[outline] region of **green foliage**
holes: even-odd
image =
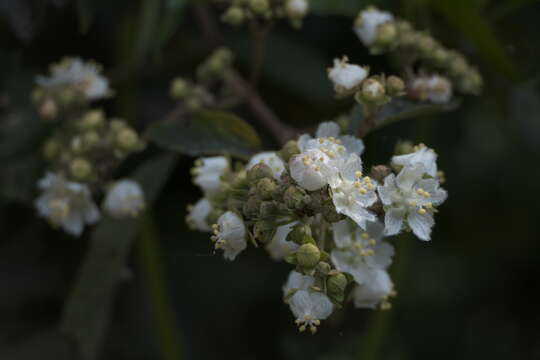
[[[261,148],[261,142],[255,130],[246,122],[232,113],[213,111],[198,111],[189,120],[185,114],[183,119],[174,119],[166,120],[156,123],[149,128],[147,134],[148,138],[163,148],[193,156],[225,153],[244,158]]]
[[[94,360],[98,358],[110,316],[112,303],[118,285],[122,279],[122,274],[126,272],[126,258],[139,228],[139,219],[117,220],[110,218],[104,218],[93,232],[90,247],[83,264],[76,284],[65,306],[61,323],[61,328],[64,334],[76,344],[77,350],[83,360]],[[156,159],[151,159],[140,167],[131,177],[141,185],[145,193],[147,205],[150,208],[157,198],[168,177],[175,163],[177,156],[169,154],[165,154]]]

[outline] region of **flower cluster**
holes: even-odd
[[[100,66],[91,62],[87,63],[78,58],[67,58],[52,66],[49,76],[38,76],[36,80],[37,86],[33,92],[33,99],[42,117],[47,120],[56,120],[53,126],[51,137],[46,140],[43,151],[49,166],[49,170],[37,185],[42,192],[35,202],[39,214],[52,224],[75,236],[81,235],[85,224],[94,224],[100,219],[100,212],[91,195],[97,196],[106,191],[103,208],[112,217],[123,217],[134,216],[144,208],[144,197],[141,187],[132,180],[126,179],[110,183],[113,172],[124,158],[133,153],[142,150],[145,145],[136,131],[123,120],[115,118],[107,119],[103,111],[99,109],[91,108],[91,102],[111,95],[107,80],[100,72]]]
[[[415,30],[409,22],[395,18],[391,13],[379,10],[374,7],[370,7],[359,13],[354,24],[354,30],[363,44],[370,49],[371,54],[394,53],[403,67],[413,68],[420,68],[420,85],[415,76],[409,76],[408,82],[413,89],[422,86],[422,91],[413,91],[413,95],[418,95],[417,99],[426,100],[440,103],[442,99],[449,98],[452,90],[452,84],[458,92],[465,94],[480,94],[482,86],[482,78],[478,70],[470,65],[462,54],[456,51],[448,49],[427,33]],[[435,101],[430,94],[431,89],[433,89]],[[422,75],[425,73],[429,74],[429,76]]]
[[[243,166],[221,156],[198,159],[193,170],[194,183],[202,189],[204,197],[188,209],[187,223],[194,229],[213,233],[211,238],[216,250],[222,251],[225,259],[233,260],[251,244],[264,247],[274,260],[283,260],[295,266],[283,289],[285,302],[289,304],[300,331],[309,330],[314,333],[321,322],[351,299],[357,308],[390,308],[390,300],[396,293],[388,271],[395,250],[387,237],[411,230],[420,240],[430,240],[436,209],[446,198],[446,191],[441,188],[436,153],[422,144],[392,158],[390,164],[374,166],[369,173],[365,173],[361,158],[364,148],[362,140],[350,135],[340,135],[340,126],[332,121],[320,124],[315,137],[305,134],[294,141],[289,141],[279,152],[264,152],[255,155]]]
[[[302,20],[307,14],[309,10],[309,0],[234,0],[232,1],[226,1],[230,4],[222,15],[222,21],[235,26],[240,25],[251,20],[261,19],[268,20],[276,18],[287,18],[294,27],[300,27],[302,24]]]

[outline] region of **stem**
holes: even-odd
[[[255,87],[257,83],[260,76],[266,52],[266,41],[272,27],[272,23],[270,22],[261,26],[253,21],[251,26],[252,42],[252,64],[250,80],[251,85]]]
[[[158,333],[159,346],[162,360],[177,360],[182,358],[182,350],[178,340],[180,338],[174,320],[175,316],[164,280],[162,265],[160,257],[159,237],[157,231],[154,221],[150,213],[148,213],[143,220],[141,233],[138,245],[140,263],[144,281],[149,299]]]
[[[362,112],[363,116],[361,125],[358,132],[358,136],[361,138],[365,137],[369,132],[375,125],[375,121],[376,109],[375,107],[364,104],[362,104]]]

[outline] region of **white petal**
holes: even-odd
[[[388,296],[390,295],[393,289],[393,284],[387,272],[383,270],[376,270],[371,272],[370,277],[370,281],[368,281],[364,284],[355,287],[353,294],[355,307],[360,308],[369,308],[373,309]]]
[[[316,135],[317,138],[326,137],[332,137],[337,138],[340,132],[340,128],[338,124],[334,122],[324,122],[319,125],[317,130]]]
[[[416,236],[422,240],[426,241],[430,240],[431,230],[434,224],[433,214],[427,213],[422,215],[415,211],[411,211],[408,216],[407,221],[413,232]]]
[[[247,171],[260,162],[266,165],[272,170],[273,176],[278,182],[281,178],[281,175],[285,169],[285,167],[282,159],[278,156],[276,152],[263,152],[257,154],[253,156],[246,166]]]
[[[200,231],[209,232],[211,231],[211,227],[207,223],[206,219],[212,209],[211,204],[209,200],[205,198],[201,198],[192,208],[187,218],[189,225],[195,229]]]
[[[398,234],[401,230],[403,226],[403,221],[406,211],[403,209],[395,208],[391,208],[386,211],[385,216],[385,235],[389,236]]]
[[[408,191],[412,189],[414,183],[421,179],[425,171],[423,165],[416,162],[415,164],[408,166],[403,167],[398,175],[396,179],[396,183],[399,188],[404,191]]]
[[[362,140],[350,135],[345,135],[340,137],[341,142],[342,140],[342,145],[346,148],[349,153],[353,153],[359,155],[363,153],[365,147],[364,144]]]
[[[396,194],[398,190],[396,186],[395,178],[395,174],[389,174],[384,180],[384,186],[379,185],[377,189],[379,196],[381,200],[384,205],[389,205],[393,203],[393,199]]]
[[[333,235],[333,239],[336,245],[340,248],[351,246],[352,242],[353,235],[352,228],[352,224],[346,219],[332,224]]]

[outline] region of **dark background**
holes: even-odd
[[[189,179],[193,158],[181,157],[153,211],[160,239],[149,247],[137,242],[128,260],[133,277],[119,287],[102,359],[415,359],[540,359],[540,321],[538,281],[540,274],[540,96],[538,82],[540,74],[540,5],[537,1],[441,0],[385,0],[375,4],[413,22],[418,29],[427,29],[445,45],[463,51],[482,73],[486,84],[482,96],[465,98],[461,108],[450,113],[401,122],[368,135],[364,162],[372,164],[388,161],[397,140],[406,139],[426,143],[439,152],[439,166],[446,171],[449,197],[438,213],[432,242],[426,243],[407,237],[393,239],[399,249],[392,271],[399,293],[390,312],[383,313],[347,308],[324,322],[317,336],[298,334],[288,307],[281,302],[281,288],[290,268],[285,264],[275,264],[262,252],[251,248],[232,264],[213,254],[207,235],[188,231],[184,222],[185,207],[201,196]],[[181,1],[102,1],[94,2],[0,0],[0,75],[1,79],[0,160],[0,359],[66,359],[54,352],[58,338],[49,334],[54,329],[89,243],[88,235],[77,240],[54,230],[37,217],[30,203],[35,196],[34,185],[44,166],[38,155],[45,134],[29,105],[33,75],[46,72],[48,64],[70,54],[102,62],[118,96],[101,104],[109,114],[126,118],[140,129],[165,115],[174,105],[168,97],[169,82],[175,75],[189,76],[211,50],[205,41],[191,5],[176,10]],[[334,58],[346,54],[356,63],[371,65],[373,73],[393,71],[385,56],[371,57],[351,31],[353,10],[368,4],[361,1],[335,1],[345,5],[309,16],[301,31],[293,31],[285,21],[277,24],[270,38],[260,89],[262,95],[283,121],[300,128],[330,119],[351,107],[350,101],[337,101],[324,71]],[[237,54],[237,66],[244,71],[250,66],[248,28],[234,29],[221,25],[227,43]],[[269,149],[277,146],[246,110],[239,113],[256,127]],[[95,6],[95,14],[84,8],[84,3]],[[79,30],[86,21],[89,25],[85,34]]]

